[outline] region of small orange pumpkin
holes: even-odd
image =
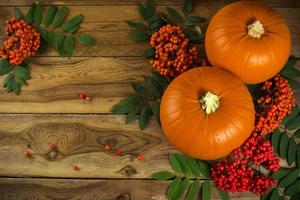
[[[196,158],[207,160],[214,160],[225,156],[238,147],[246,140],[251,133],[254,127],[255,112],[252,98],[248,90],[242,81],[232,74],[216,67],[199,67],[190,70],[182,74],[170,83],[162,98],[160,110],[160,116],[163,130],[169,141],[184,153]]]
[[[252,84],[262,82],[272,77],[280,71],[290,55],[291,43],[291,36],[287,25],[283,19],[279,16],[275,10],[262,4],[257,2],[239,1],[228,5],[219,10],[212,18],[208,27],[205,38],[205,46],[208,59],[212,65],[224,68],[240,77],[244,82]]]

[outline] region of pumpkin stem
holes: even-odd
[[[250,35],[252,37],[256,38],[260,38],[265,32],[264,28],[260,21],[256,20],[254,22],[247,26],[248,31],[248,35]]]
[[[208,114],[209,114],[216,111],[216,110],[219,106],[219,98],[218,96],[214,94],[209,91],[200,99],[201,106],[204,111]]]

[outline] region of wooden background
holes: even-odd
[[[129,125],[124,125],[124,116],[113,115],[110,111],[111,107],[122,99],[122,94],[132,92],[129,83],[142,80],[142,76],[149,73],[149,62],[140,55],[148,47],[148,43],[136,43],[128,40],[128,35],[132,30],[124,21],[140,19],[136,8],[138,2],[145,2],[136,0],[40,0],[44,10],[48,4],[66,5],[70,7],[70,16],[81,14],[86,15],[80,31],[94,37],[97,41],[97,45],[92,47],[84,47],[78,46],[72,59],[61,59],[55,52],[50,51],[43,55],[35,57],[30,60],[33,78],[29,82],[29,86],[24,87],[21,96],[10,95],[1,87],[0,92],[0,199],[59,199],[136,200],[165,199],[164,193],[168,185],[168,181],[153,181],[150,177],[151,173],[163,170],[169,170],[167,159],[168,153],[175,152],[174,148],[168,144],[159,126],[153,120],[150,126],[143,131],[139,130],[136,122]],[[300,0],[264,0],[264,2],[278,11],[288,23],[292,36],[293,43],[292,54],[300,59]],[[0,0],[0,21],[2,22],[10,17],[14,6],[18,6],[24,13],[32,2],[31,0]],[[205,1],[198,1],[194,14],[209,18],[221,7],[230,1],[215,0]],[[180,9],[183,1],[171,0],[158,1],[160,11],[167,5]],[[122,152],[122,157],[106,153],[103,146],[109,142],[113,149],[119,148]],[[259,199],[252,194],[245,193],[231,195],[233,199]],[[92,97],[92,102],[86,102],[79,99],[79,92],[84,92]],[[58,147],[58,152],[50,152],[49,143],[55,143]],[[34,155],[31,160],[22,154],[26,148]],[[136,159],[136,154],[141,154],[145,159],[141,161]],[[213,193],[213,199],[220,199],[214,188]],[[72,170],[73,163],[80,167],[79,171]],[[3,23],[0,27],[1,32],[0,39],[3,38]],[[297,92],[297,100],[300,101],[300,96]]]

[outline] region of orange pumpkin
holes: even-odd
[[[253,130],[255,114],[252,98],[248,90],[242,81],[232,74],[216,67],[200,67],[189,70],[173,80],[166,90],[162,98],[160,110],[161,121],[163,130],[170,143],[174,145],[184,153],[196,158],[207,160],[214,160],[225,156],[238,147],[246,140]]]
[[[214,15],[208,27],[205,38],[205,46],[208,59],[212,65],[224,68],[240,77],[244,82],[252,84],[262,82],[272,77],[282,69],[290,54],[291,42],[290,33],[287,25],[283,19],[279,16],[275,10],[257,2],[240,1],[240,2],[231,3],[220,10]]]

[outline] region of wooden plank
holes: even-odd
[[[152,173],[162,170],[170,170],[167,158],[169,153],[175,152],[174,148],[170,146],[165,138],[159,125],[153,120],[148,127],[144,131],[140,131],[136,122],[128,125],[124,125],[124,116],[100,115],[64,115],[58,114],[54,115],[46,114],[42,115],[6,114],[1,114],[0,119],[0,176],[27,177],[66,177],[97,178],[149,178]],[[30,159],[22,154],[27,148],[33,156]],[[54,151],[50,150],[49,144],[56,144],[58,148]],[[110,144],[111,148],[110,153],[105,150],[105,144]],[[75,164],[81,169],[78,171],[74,171],[71,166]],[[121,156],[114,155],[117,148],[121,151]],[[144,159],[142,161],[137,159],[138,154],[142,155]]]
[[[129,82],[138,82],[142,81],[144,75],[149,74],[150,68],[149,60],[139,57],[117,57],[113,58],[105,57],[78,57],[70,59],[63,59],[59,57],[39,57],[31,59],[32,74],[33,78],[29,81],[29,85],[23,87],[22,95],[18,96],[12,93],[7,93],[3,87],[0,87],[1,98],[0,99],[0,113],[110,113],[112,106],[118,103],[123,98],[124,94],[133,92]],[[90,103],[79,99],[80,91],[91,96],[92,100]],[[300,102],[300,89],[296,94],[298,102]],[[300,59],[296,64],[300,69]],[[4,77],[0,77],[0,83],[2,82]]]
[[[169,181],[137,180],[89,180],[67,179],[64,180],[60,179],[44,179],[22,178],[0,178],[0,198],[4,200],[35,199],[41,200],[58,199],[86,199],[109,200],[166,200],[165,194]],[[258,196],[252,193],[247,192],[245,193],[231,194],[229,199],[250,200],[259,200]],[[212,200],[221,200],[221,199],[215,187],[212,191]]]
[[[77,48],[74,53],[75,56],[141,56],[145,49],[149,48],[148,42],[133,42],[128,39],[128,35],[132,29],[126,24],[125,20],[135,20],[140,18],[139,14],[137,11],[136,6],[70,6],[71,10],[71,17],[82,12],[85,16],[85,20],[82,26],[81,33],[88,33],[96,39],[98,44],[96,46],[90,47]],[[293,43],[292,46],[292,52],[295,56],[300,57],[300,45],[296,45],[300,43],[300,17],[298,8],[285,8],[277,7],[276,9],[285,19],[289,25],[292,36]],[[207,18],[210,18],[221,6],[218,5],[214,6],[197,6],[194,13]],[[7,18],[11,15],[13,7],[0,7],[0,22]],[[57,52],[50,51],[46,56],[57,56]],[[158,10],[164,10],[164,7],[160,6],[159,5]],[[1,32],[0,39],[3,39],[3,32]],[[22,7],[23,11],[27,10],[27,7]],[[181,9],[180,7],[176,6],[173,8]],[[0,27],[1,30],[3,27],[3,23]]]
[[[148,1],[146,0],[62,0],[40,0],[39,2],[43,5],[48,5],[52,4],[61,5],[90,5],[88,6],[94,5],[92,6],[99,5],[136,5],[140,3],[144,3]],[[285,7],[299,7],[300,5],[299,1],[295,0],[284,0],[286,1],[278,0],[263,0],[260,2],[262,2],[270,6]],[[7,0],[3,0],[1,1],[0,2],[0,6],[29,6],[32,2],[32,0],[17,0],[13,1]],[[225,4],[229,2],[233,2],[235,0],[198,0],[193,2],[197,5],[206,6],[213,6],[219,4]],[[166,5],[170,6],[177,5],[181,5],[183,4],[183,0],[180,1],[176,0],[158,0],[156,1],[158,5]]]

